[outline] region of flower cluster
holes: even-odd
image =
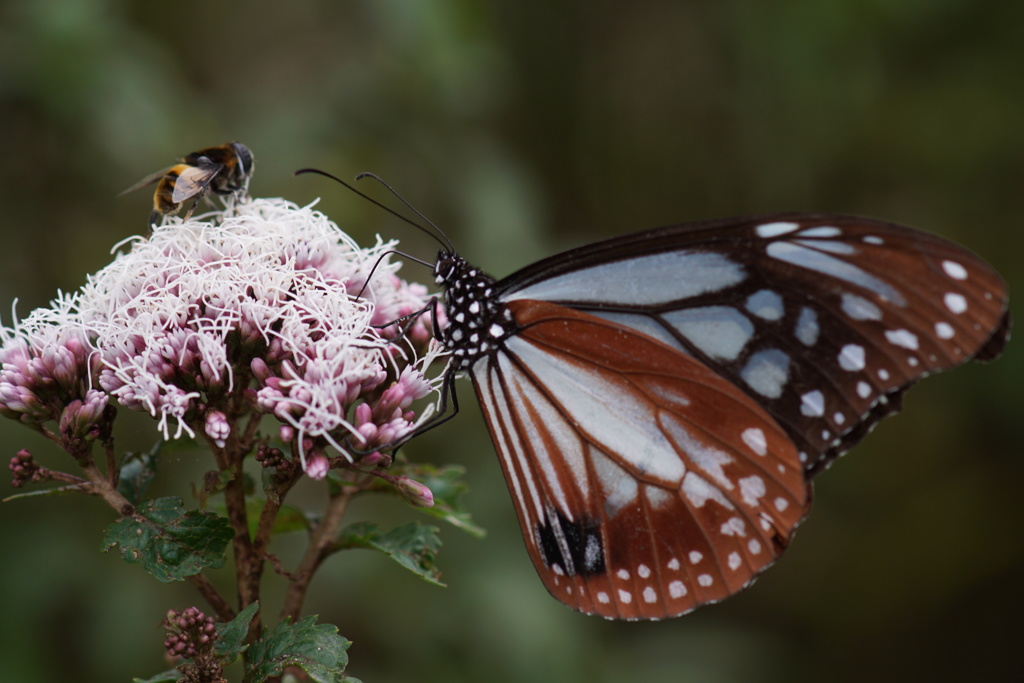
[[[190,607],[179,613],[174,610],[168,611],[164,624],[167,634],[164,645],[170,657],[179,657],[194,658],[202,651],[210,649],[216,637],[216,628],[214,619],[206,615],[195,607]]]
[[[411,404],[437,390],[439,380],[424,374],[440,348],[432,342],[431,315],[421,315],[402,325],[375,328],[424,309],[429,298],[425,287],[400,280],[386,255],[395,245],[378,240],[374,246],[363,250],[320,212],[278,199],[256,199],[187,222],[171,219],[145,240],[137,239],[75,294],[62,294],[48,307],[1,331],[0,414],[42,429],[47,422],[58,422],[62,438],[84,442],[102,435],[113,411],[109,403],[151,414],[165,438],[200,434],[216,448],[224,448],[237,432],[240,416],[250,412],[271,414],[279,421],[282,440],[297,445],[307,475],[324,477],[329,463],[324,450],[331,446],[349,459],[398,442],[415,430],[418,421]]]

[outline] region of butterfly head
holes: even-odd
[[[446,312],[449,324],[442,334],[442,342],[451,353],[459,370],[468,368],[481,358],[492,354],[501,348],[502,342],[518,330],[511,312],[495,294],[495,279],[472,266],[461,255],[442,249],[434,266],[435,281],[443,288]]]

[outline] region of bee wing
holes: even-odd
[[[204,192],[214,177],[224,168],[224,164],[210,162],[195,166],[186,166],[179,175],[175,183],[172,199],[176,204]]]
[[[174,166],[170,166],[146,176],[130,187],[121,192],[118,196],[121,196],[157,182],[167,174],[167,172]]]

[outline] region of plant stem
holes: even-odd
[[[201,574],[195,574],[188,577],[188,581],[197,589],[211,607],[217,612],[218,618],[222,621],[228,621],[234,618],[236,614],[234,609],[230,605],[221,595],[205,575]]]
[[[334,542],[347,506],[357,490],[351,487],[344,487],[341,491],[331,497],[324,515],[313,531],[310,544],[296,569],[290,576],[290,583],[281,612],[282,619],[289,618],[294,621],[298,619],[309,585],[316,570],[329,553],[329,548]]]

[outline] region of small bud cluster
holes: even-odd
[[[38,482],[47,479],[46,471],[35,462],[30,452],[23,449],[10,459],[9,468],[13,473],[11,485],[16,488],[21,488],[26,482]]]
[[[255,458],[264,468],[271,469],[278,469],[284,467],[290,462],[284,457],[284,453],[278,448],[268,446],[267,444],[260,444],[257,449]]]
[[[0,414],[42,428],[43,423],[56,422],[67,450],[76,454],[87,452],[91,441],[109,434],[114,404],[151,414],[165,438],[201,434],[215,448],[227,447],[245,410],[269,413],[278,420],[281,440],[297,444],[304,470],[321,479],[331,465],[325,449],[336,448],[348,461],[398,444],[429,416],[430,406],[418,417],[411,405],[438,389],[439,378],[427,379],[425,370],[439,354],[428,313],[383,329],[374,328],[427,308],[427,289],[400,280],[385,255],[395,245],[381,242],[362,250],[321,213],[277,199],[256,199],[238,203],[231,212],[213,212],[209,221],[171,219],[95,275],[79,292],[61,297],[10,328],[0,328]]]
[[[216,637],[215,620],[211,617],[206,615],[195,607],[190,607],[179,613],[174,610],[169,610],[164,624],[167,634],[164,645],[168,655],[174,657],[195,658],[198,654],[212,649],[213,642]]]
[[[177,666],[182,675],[180,680],[189,683],[204,683],[224,681],[222,664],[214,654],[214,646],[216,638],[216,626],[213,618],[204,614],[195,607],[189,607],[180,613],[173,610],[168,611],[164,624],[166,635],[164,646],[170,658],[187,660]]]

